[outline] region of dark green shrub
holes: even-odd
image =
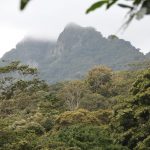
[[[53,128],[54,124],[54,120],[50,119],[52,118],[48,118],[44,120],[43,120],[41,125],[45,128],[46,131],[49,131]]]
[[[30,133],[30,131],[34,131],[36,133],[34,134],[40,135],[44,134],[45,130],[40,124],[32,122],[33,123],[28,124],[26,128],[26,131],[27,129]]]
[[[104,128],[99,126],[78,124],[79,125],[73,125],[65,128],[61,130],[59,136],[58,135],[59,140],[65,143],[70,147],[76,147],[81,149],[82,150],[91,150],[98,149],[96,150],[105,149],[111,149],[109,148],[114,146],[113,141],[110,137],[108,133]],[[119,150],[119,148],[117,149]],[[117,145],[116,146],[117,148]],[[123,147],[122,148],[123,150]]]

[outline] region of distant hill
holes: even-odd
[[[41,40],[37,40],[30,38],[28,38],[24,40],[17,44],[15,49],[13,49],[10,51],[4,54],[5,55],[1,58],[4,60],[10,61],[15,60],[19,60],[23,63],[29,64],[31,66],[38,67],[47,60],[49,55],[50,55],[50,49],[53,49],[55,46],[55,42]]]
[[[150,59],[150,52],[146,54],[146,58]]]
[[[11,61],[15,60],[19,60],[26,64],[36,67],[40,70],[40,76],[44,79],[50,82],[55,82],[63,80],[67,80],[71,79],[80,78],[92,67],[95,65],[103,64],[108,66],[116,70],[125,70],[129,68],[128,64],[133,62],[145,60],[145,56],[129,42],[112,35],[107,38],[104,38],[101,33],[90,27],[81,27],[75,24],[70,24],[65,27],[64,31],[60,34],[56,42],[31,39],[27,39],[17,44],[16,48],[6,53],[1,59]]]

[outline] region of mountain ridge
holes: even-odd
[[[145,56],[129,42],[112,35],[107,38],[103,37],[102,34],[91,27],[81,27],[75,24],[68,24],[60,34],[56,42],[52,41],[42,41],[34,39],[30,40],[25,40],[17,44],[16,48],[6,53],[1,59],[10,61],[19,60],[23,63],[28,64],[31,66],[36,67],[40,70],[40,75],[42,79],[46,80],[51,83],[60,81],[73,79],[80,78],[93,66],[101,64],[106,65],[110,67],[115,70],[128,70],[128,64],[135,61],[141,61],[145,59]]]

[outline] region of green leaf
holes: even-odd
[[[141,0],[136,0],[132,3],[135,5],[139,5],[141,2]]]
[[[125,4],[119,4],[117,5],[123,8],[126,8],[133,9],[133,7]]]
[[[107,9],[108,9],[118,1],[119,0],[113,0],[113,1],[107,4]]]
[[[21,0],[20,5],[20,10],[23,10],[26,6],[30,0]]]
[[[87,9],[86,13],[88,14],[89,12],[93,11],[98,8],[102,7],[103,5],[108,3],[108,0],[102,0],[104,1],[99,1],[95,3]]]

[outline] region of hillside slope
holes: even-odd
[[[75,24],[71,24],[66,26],[64,30],[59,36],[57,42],[35,40],[33,39],[28,39],[21,42],[16,46],[16,48],[5,54],[1,59],[12,61],[13,60],[19,60],[31,66],[37,67],[40,71],[41,78],[42,78],[50,82],[55,82],[63,80],[67,80],[71,79],[80,78],[92,67],[95,65],[103,64],[108,66],[116,70],[124,70],[128,69],[128,64],[137,61],[145,60],[145,56],[140,52],[135,47],[131,45],[131,43],[124,40],[120,39],[115,36],[109,36],[108,38],[104,38],[101,33],[90,27],[81,27]]]

